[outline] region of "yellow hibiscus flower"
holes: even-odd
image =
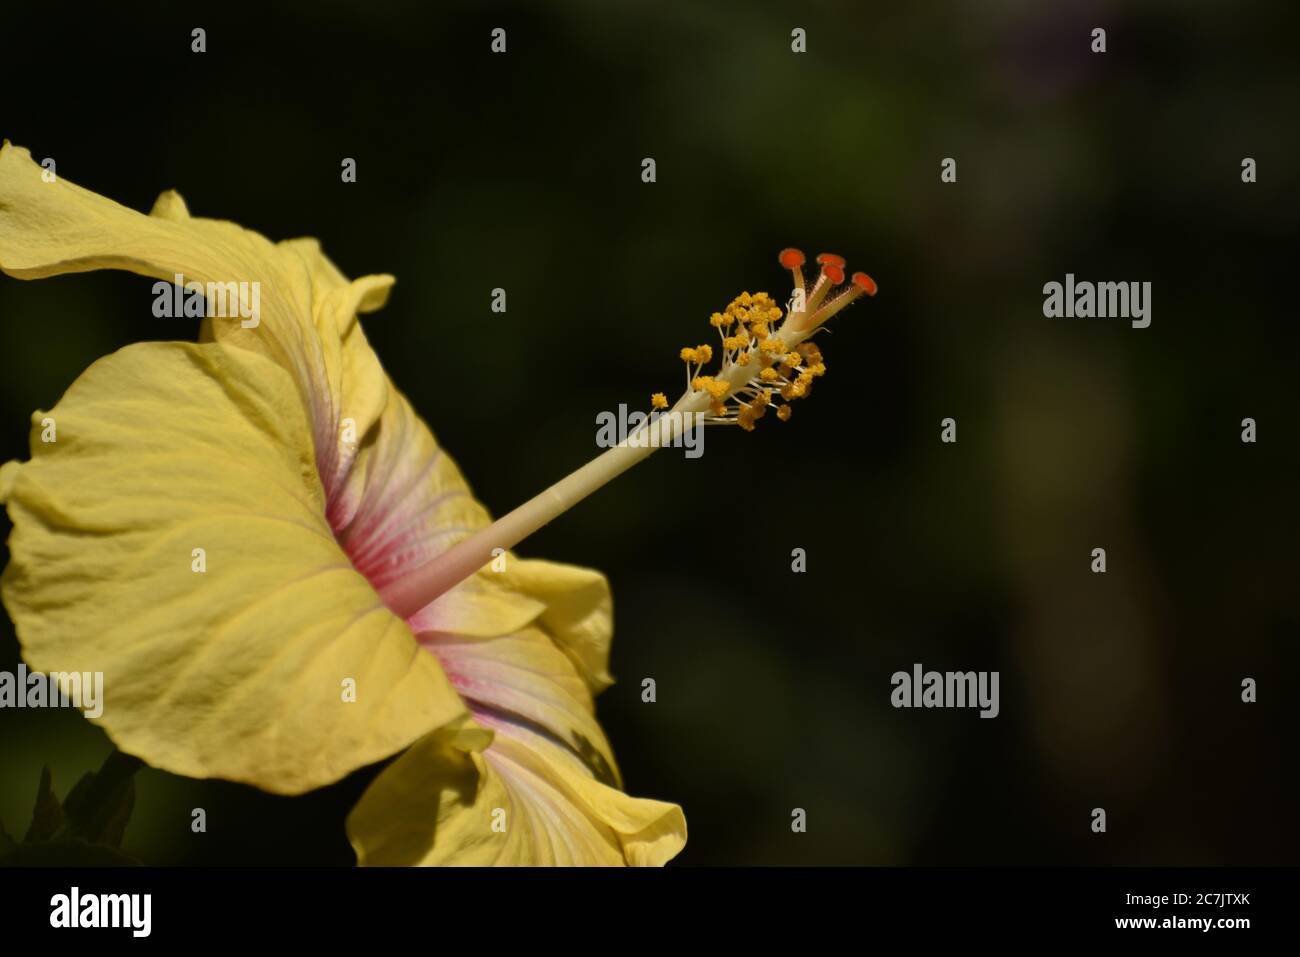
[[[112,267],[154,277],[160,303],[178,282],[207,306],[198,341],[133,344],[91,365],[51,411],[33,414],[31,461],[0,466],[0,496],[15,526],[0,590],[29,664],[43,671],[102,671],[106,701],[99,722],[120,749],[176,774],[242,781],[275,793],[296,794],[331,783],[360,767],[403,752],[377,776],[347,821],[350,838],[362,864],[662,864],[681,851],[687,828],[677,805],[626,796],[609,744],[594,716],[593,697],[606,686],[612,609],[606,580],[596,571],[513,556],[507,549],[652,450],[626,441],[495,523],[378,363],[356,316],[382,307],[393,281],[388,275],[348,281],[309,239],[273,243],[232,223],[191,217],[177,193],[163,193],[147,217],[42,171],[25,149],[0,147],[0,270],[21,279]],[[826,367],[808,337],[834,312],[875,285],[862,273],[835,299],[822,301],[845,278],[839,257],[823,257],[821,274],[803,302],[802,255],[786,251],[801,305],[773,332],[780,311],[765,298],[741,296],[724,315],[723,369],[715,378],[699,375],[710,347],[686,350],[688,387],[673,410],[751,428],[775,397],[801,398]]]

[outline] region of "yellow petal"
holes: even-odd
[[[544,604],[491,578],[489,574],[481,572],[467,579],[439,597],[409,620],[414,632],[445,632],[471,637],[488,638],[511,634],[527,626],[539,617],[547,608]]]
[[[389,612],[331,535],[304,411],[291,378],[269,360],[249,351],[209,344],[143,343],[94,363],[51,412],[33,416],[32,461],[5,465],[0,484],[14,527],[1,590],[29,665],[42,671],[103,671],[105,703],[99,722],[122,749],[168,771],[196,777],[218,776],[289,794],[309,790],[382,758],[465,713],[434,657],[419,648],[406,624]],[[41,441],[45,416],[56,421],[56,442]],[[196,572],[195,550],[202,548],[206,571]],[[355,703],[344,699],[348,679],[355,681]]]
[[[332,494],[334,477],[346,469],[337,435],[342,418],[352,418],[363,441],[385,406],[386,381],[355,320],[355,312],[380,306],[393,279],[385,275],[347,283],[309,239],[273,244],[259,234],[229,222],[191,217],[177,193],[164,193],[155,204],[152,215],[142,215],[61,178],[47,183],[27,150],[6,143],[0,149],[0,270],[23,280],[105,268],[122,269],[171,283],[177,274],[200,284],[257,283],[259,308],[256,327],[247,328],[241,315],[204,320],[203,337],[264,354],[289,371],[310,414],[309,423],[327,493]]]
[[[459,470],[398,390],[389,386],[385,407],[373,436],[356,455],[329,506],[330,523],[353,562],[380,592],[411,569],[443,552],[460,539],[491,522],[486,509],[475,500]],[[479,595],[485,590],[474,578],[449,592],[424,611],[424,617],[437,621],[434,627],[463,628],[469,633],[500,634],[526,624],[542,612],[541,604],[506,593]]]
[[[602,573],[588,568],[546,561],[512,559],[503,572],[505,583],[545,605],[547,610],[540,616],[540,623],[579,669],[594,694],[614,683],[608,669],[612,629],[612,600],[607,579]]]
[[[512,634],[488,638],[471,638],[459,635],[434,633],[416,635],[422,646],[436,656],[451,683],[475,713],[484,710],[507,716],[547,732],[579,755],[596,778],[616,786],[621,782],[609,743],[595,718],[591,692],[570,659],[561,652],[540,627],[529,627]]]
[[[506,554],[499,572],[491,564],[433,602],[410,620],[415,632],[446,632],[483,639],[516,633],[532,623],[538,624],[578,670],[594,695],[613,684],[608,668],[612,629],[612,601],[606,577],[594,569]],[[437,546],[425,549],[422,558],[432,557],[462,538],[464,532],[450,523],[456,534],[444,537],[432,526],[422,536]]]
[[[379,587],[489,522],[487,513],[472,497],[461,473],[385,375],[355,316],[381,308],[393,283],[392,276],[371,276],[349,282],[311,238],[274,243],[233,223],[193,217],[175,191],[162,193],[147,217],[63,179],[46,183],[27,150],[7,144],[0,148],[0,269],[22,279],[103,268],[125,269],[171,282],[176,274],[201,283],[250,282],[260,287],[261,321],[249,329],[237,318],[205,318],[199,338],[263,354],[290,373],[305,407],[328,519],[351,554],[363,557],[363,570]],[[480,608],[472,584],[445,598],[439,625],[458,616],[472,632],[498,626],[481,623],[490,608]],[[510,632],[538,615],[543,607],[524,598],[505,609],[508,626],[493,633]]]
[[[374,780],[348,818],[348,834],[362,865],[663,865],[680,851],[686,840],[686,823],[680,808],[668,803],[631,797],[592,778],[582,764],[564,748],[515,724],[477,719],[495,733],[490,745],[483,749],[481,739],[465,741],[462,729],[434,732],[399,757]]]

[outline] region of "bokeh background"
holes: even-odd
[[[57,161],[58,174],[140,210],[174,186],[196,214],[232,219],[275,238],[314,235],[347,274],[396,273],[394,297],[366,326],[380,357],[494,512],[502,513],[594,455],[595,413],[679,387],[678,347],[711,339],[706,317],[743,289],[789,293],[774,255],[784,245],[839,252],[879,280],[879,297],[840,316],[823,342],[829,373],[789,423],[709,432],[703,459],[661,452],[526,542],[520,553],[591,565],[608,572],[616,599],[615,684],[597,703],[632,793],[679,801],[691,828],[680,864],[1295,863],[1300,846],[1294,769],[1300,590],[1294,264],[1298,217],[1296,5],[1240,2],[863,4],[316,2],[197,12],[158,2],[66,13],[39,4],[7,7],[1,36],[0,135]],[[0,457],[26,457],[29,414],[51,406],[91,361],[137,339],[193,338],[195,321],[153,319],[151,279],[103,272],[29,283],[0,277]],[[352,863],[341,821],[376,769],[296,800],[144,769],[124,849],[153,864]],[[44,764],[61,794],[111,751],[105,735],[73,711],[0,711],[0,821],[21,837]],[[1001,672],[1001,716],[891,708],[889,675],[919,662],[928,668]],[[1153,282],[1153,324],[1043,318],[1041,286],[1069,271],[1081,279]],[[0,615],[0,669],[16,669],[20,648]],[[488,51],[494,26],[508,29],[508,55]],[[1090,550],[1107,548],[1109,573],[1090,574]],[[958,419],[958,444],[939,443],[943,417]],[[194,806],[208,809],[208,834],[189,832]],[[342,157],[358,159],[358,183],[340,183]],[[489,312],[491,288],[507,289],[508,313]],[[1094,26],[1108,30],[1108,53],[1088,51]],[[207,54],[190,53],[190,29],[207,29]],[[1258,420],[1258,444],[1239,441],[1244,416]],[[1239,701],[1245,676],[1259,681],[1258,704]],[[940,183],[942,158],[958,160],[958,183]],[[1090,810],[1107,808],[1108,833],[1091,833]],[[658,702],[641,703],[641,678],[657,679]],[[791,833],[791,809],[807,809],[808,833]],[[1258,184],[1240,182],[1245,156],[1258,160]],[[641,183],[641,158],[656,158],[658,182]],[[808,53],[790,52],[792,28],[807,30]],[[792,548],[807,549],[807,573],[790,572]]]

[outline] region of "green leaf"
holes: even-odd
[[[24,839],[25,844],[51,840],[63,824],[63,810],[52,788],[52,776],[48,766],[43,766],[33,811],[33,819]]]
[[[32,821],[22,843],[17,845],[0,826],[0,866],[93,866],[138,865],[139,861],[121,851],[120,846],[134,806],[134,773],[143,765],[139,759],[113,751],[97,772],[84,774],[61,805],[54,791],[49,766],[43,767],[37,792]]]
[[[139,866],[141,862],[117,849],[73,839],[64,839],[55,841],[16,845],[11,851],[0,855],[0,867],[61,867],[110,866]]]
[[[135,795],[134,774],[143,764],[139,759],[114,751],[105,761],[99,771],[84,775],[64,801],[64,827],[59,836],[78,839],[115,848],[120,846],[134,806]]]

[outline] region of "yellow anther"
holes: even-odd
[[[749,432],[771,407],[783,422],[792,416],[791,401],[809,396],[814,379],[825,374],[826,368],[819,345],[805,340],[794,346],[786,344],[793,338],[801,339],[815,331],[803,320],[808,316],[826,318],[816,310],[828,290],[816,291],[839,274],[826,265],[810,300],[795,321],[804,327],[790,327],[783,307],[766,292],[741,292],[723,310],[709,315],[709,324],[719,330],[722,350],[721,367],[714,376],[701,374],[714,357],[714,347],[706,344],[681,349],[680,356],[688,365],[688,394],[696,397],[691,401],[706,401],[712,419],[735,421]],[[797,291],[805,288],[799,268],[803,255],[789,249],[782,254],[782,263],[795,272]],[[654,410],[670,409],[669,399],[662,392],[650,396]],[[758,368],[741,374],[734,370],[753,364]],[[855,283],[865,294],[867,287],[855,275]],[[841,294],[837,301],[851,299]],[[789,267],[786,260],[799,262]],[[735,402],[727,403],[734,393]]]

